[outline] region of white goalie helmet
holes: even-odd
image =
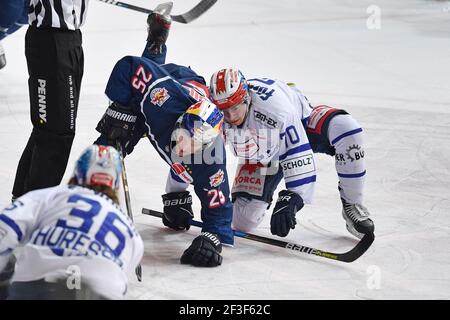
[[[110,146],[96,145],[90,145],[80,156],[76,163],[74,171],[74,177],[76,180],[78,185],[87,186],[107,186],[117,191],[119,189],[121,172],[122,172],[122,167],[119,153],[116,149]]]
[[[218,71],[213,74],[210,81],[210,89],[213,102],[217,105],[220,110],[225,110],[243,102],[249,99],[248,86],[247,82],[241,71],[236,68],[226,68]]]

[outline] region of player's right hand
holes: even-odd
[[[286,237],[290,230],[295,228],[296,222],[296,213],[303,208],[304,205],[302,197],[296,193],[289,190],[283,190],[279,192],[278,200],[273,210],[271,218],[271,233],[275,235],[282,237]]]
[[[187,230],[190,228],[190,224],[194,216],[192,209],[192,198],[188,190],[183,192],[175,192],[162,195],[163,203],[164,207],[163,212],[163,224],[175,230]]]
[[[200,236],[196,237],[188,249],[186,249],[182,256],[180,260],[182,264],[190,264],[195,266],[204,267],[215,267],[221,265],[222,261],[222,257],[220,254],[222,250],[222,245],[217,235],[212,233],[207,232],[203,232]]]
[[[103,116],[97,125],[96,130],[106,137],[108,140],[108,144],[114,146],[118,140],[121,144],[123,149],[127,149],[126,148],[133,136],[133,133],[135,129],[137,118],[133,111],[131,107],[122,105],[118,103],[113,102],[108,108]]]

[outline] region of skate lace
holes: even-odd
[[[369,213],[367,209],[362,205],[358,204],[348,204],[348,202],[345,206],[345,211],[352,221],[356,222],[363,221],[369,218]]]

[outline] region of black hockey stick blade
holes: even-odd
[[[201,0],[197,5],[187,12],[183,14],[179,15],[175,15],[171,16],[172,20],[177,22],[186,24],[198,18],[199,17],[212,7],[217,1],[218,0]]]
[[[373,242],[375,238],[373,233],[365,234],[361,240],[350,251],[343,253],[334,253],[321,250],[280,240],[234,230],[234,235],[243,238],[276,246],[312,255],[343,262],[353,262],[366,252]],[[161,218],[162,218],[162,213],[154,210],[143,208],[141,213]],[[202,227],[202,222],[192,220],[191,225],[198,227]]]
[[[215,4],[218,0],[201,0],[197,5],[188,11],[182,14],[178,15],[171,15],[172,20],[181,23],[187,24],[196,19],[204,13]],[[110,4],[129,9],[149,14],[153,12],[153,10],[148,9],[129,4],[124,2],[112,0],[97,0],[99,1]]]

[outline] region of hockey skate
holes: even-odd
[[[343,203],[342,215],[346,222],[346,226],[348,231],[355,236],[360,239],[367,233],[374,233],[374,225],[373,221],[369,217],[369,213],[366,207],[360,204],[351,204],[341,197],[342,205]]]
[[[4,50],[2,45],[0,41],[0,69],[4,68],[6,65],[6,58]]]
[[[163,50],[163,46],[166,42],[168,37],[172,21],[170,14],[173,4],[172,2],[169,2],[158,5],[153,12],[149,14],[147,19],[148,29],[148,35],[147,40],[150,44],[148,49],[151,54],[161,54]]]

